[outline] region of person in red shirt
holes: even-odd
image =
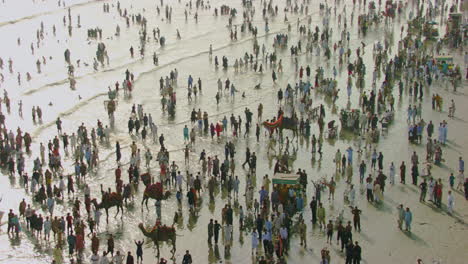
[[[85,243],[83,235],[80,233],[81,234],[76,234],[76,250],[79,254],[80,255],[82,254],[84,249]]]
[[[222,129],[219,123],[216,124],[216,130],[215,128],[217,137],[218,139],[220,136],[220,132],[221,134]]]
[[[115,182],[118,183],[118,182],[121,178],[121,172],[122,174],[121,169],[119,165],[115,170]]]
[[[70,233],[70,231],[73,232],[73,217],[69,214],[71,213],[67,213],[66,219],[67,225],[67,232]]]

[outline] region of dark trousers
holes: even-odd
[[[263,242],[264,250],[265,254],[269,253],[269,244],[268,240],[263,240]]]
[[[341,250],[343,251],[345,247],[348,242],[348,238],[342,236],[341,239]],[[349,263],[351,263],[350,261]]]
[[[354,223],[354,229],[360,231],[361,230],[360,223],[360,218],[359,220],[355,220]]]
[[[367,189],[367,200],[371,202],[375,201],[374,200],[373,195],[373,191],[371,189]]]
[[[427,191],[421,191],[420,197],[420,201],[423,202],[425,202],[426,192]]]

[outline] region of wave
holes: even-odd
[[[75,80],[94,75],[98,76],[104,73],[114,72],[128,67],[145,60],[145,58],[141,58],[120,65],[115,67],[102,70],[102,71],[86,73],[75,77]],[[140,73],[140,75],[148,74],[166,67],[175,63],[178,63],[184,60],[196,57],[204,54],[208,54],[210,51],[206,50],[173,60],[161,65],[154,67],[154,66],[147,70]],[[68,78],[51,83],[41,86],[35,89],[31,89],[24,92],[23,95],[31,95],[36,93],[50,88],[55,86],[64,84],[68,82]],[[238,41],[229,43],[218,47],[213,49],[213,51],[217,51],[233,46],[245,43],[254,39],[254,37],[250,36]],[[199,39],[212,33],[217,30],[213,30],[199,35],[196,35],[190,38],[183,40],[187,41],[192,40]],[[278,30],[266,33],[262,35],[258,35],[257,38],[271,35],[276,34],[283,31],[288,28],[281,28]],[[179,49],[177,43],[176,45],[172,45],[170,49],[166,49],[165,47],[160,47],[159,50],[171,51]]]
[[[98,75],[104,73],[114,72],[128,67],[145,60],[145,58],[141,58],[120,65],[112,68],[105,69],[101,71],[95,72],[90,72],[76,77],[74,78],[78,80],[85,77],[94,75]],[[161,65],[154,67],[154,66],[147,70],[140,73],[140,75],[148,74],[166,67],[175,63],[178,63],[186,59],[194,58],[194,57],[210,53],[206,50],[173,60]],[[48,84],[47,84],[35,89],[31,89],[23,93],[23,95],[31,95],[37,92],[42,91],[55,86],[67,83],[69,79],[65,79]],[[231,42],[213,49],[213,51],[217,51],[233,46],[245,43],[254,39],[254,37],[250,36],[235,42]],[[287,30],[287,27],[284,27],[277,30],[262,34],[257,35],[257,38],[264,37],[276,34]],[[199,39],[217,31],[218,30],[211,30],[213,31],[208,31],[202,34],[191,37],[183,40],[187,41]],[[172,51],[177,50],[179,45],[175,44],[170,46],[170,49],[165,48],[168,46],[161,47],[160,46],[158,50]],[[299,20],[301,21],[306,20],[306,18]]]
[[[41,16],[53,14],[67,9],[70,8],[83,6],[97,2],[103,2],[107,0],[92,0],[90,1],[84,2],[56,9],[44,12],[38,13],[7,21],[2,22],[0,23],[0,27],[6,26],[7,25],[11,25]]]
[[[204,54],[208,54],[210,52],[206,50],[173,60],[162,65],[161,66],[153,67],[150,69],[142,72],[136,76],[135,86],[141,77],[153,73],[153,72],[169,66],[187,59],[193,58]],[[79,103],[73,107],[66,111],[58,114],[58,117],[63,117],[68,116],[72,114],[82,107],[88,104],[93,100],[99,97],[107,95],[107,91],[102,93],[99,93],[91,97],[86,100]],[[128,66],[144,60],[144,57],[140,60],[132,61],[132,62],[113,68],[104,71],[89,73],[78,78],[81,78],[85,76],[102,74],[108,72],[115,71]],[[213,49],[213,51],[219,51],[229,47],[245,43],[254,39],[254,37],[250,36],[239,41],[231,43],[226,44]],[[69,80],[64,80],[49,84],[27,92],[23,94],[29,95],[52,86],[58,85],[61,83],[65,83]],[[42,126],[33,132],[32,135],[34,137],[38,135],[43,131],[51,126],[55,125],[55,120]],[[165,127],[172,126],[176,126],[188,123],[191,120],[187,119],[176,123],[168,123],[162,124],[159,126]],[[288,29],[285,27],[277,30],[262,34],[257,36],[257,38],[276,34]],[[244,107],[250,104],[243,104],[232,109],[209,116],[214,117],[226,114],[232,112],[232,110]],[[253,100],[258,102],[259,100]],[[210,33],[205,33],[206,35]]]
[[[58,114],[57,117],[65,117],[70,115],[74,113],[80,108],[85,106],[95,99],[103,96],[107,96],[107,92],[102,92],[104,93],[99,93],[87,99],[82,101],[66,111]],[[51,121],[51,122],[44,124],[33,132],[31,134],[32,137],[35,138],[45,130],[49,128],[54,125],[55,125],[55,120]]]
[[[111,68],[106,68],[100,71],[94,72],[94,71],[82,74],[82,75],[75,76],[75,80],[77,80],[94,75],[98,76],[101,74],[118,71],[141,62],[146,58],[139,58],[122,64]],[[55,86],[62,85],[68,82],[70,80],[67,78],[58,81],[46,84],[34,89],[30,89],[24,92],[23,91],[23,95],[31,95],[41,91],[43,91]],[[168,66],[170,64],[179,62],[186,57],[182,57],[182,58],[172,61],[166,63],[160,66],[153,67],[149,70],[144,72],[144,73],[156,70],[159,68]],[[192,40],[203,37],[210,34],[215,31],[209,31],[203,34],[194,36],[185,40]],[[173,45],[173,48],[169,49],[164,49],[164,47],[160,47],[159,50],[173,51],[178,49],[177,45]],[[195,54],[185,58],[191,58],[200,54]]]

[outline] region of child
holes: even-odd
[[[451,175],[449,177],[449,183],[451,188],[452,188],[453,190],[455,177],[452,172]]]
[[[182,194],[180,190],[181,189],[179,189],[176,194],[177,202],[178,200],[179,206],[181,204]]]

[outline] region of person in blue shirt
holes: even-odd
[[[293,200],[294,196],[295,193],[293,188],[289,188],[288,193],[289,198],[292,200]]]
[[[263,188],[259,191],[260,199],[260,203],[262,204],[264,199],[265,199],[268,194],[266,190],[265,190],[263,186],[261,187]]]
[[[352,165],[353,155],[353,150],[350,146],[346,151],[348,155],[348,165]]]
[[[185,127],[183,129],[184,141],[188,141],[189,139],[189,130],[186,124]]]
[[[460,158],[459,156],[459,171],[462,173],[464,173],[464,161],[461,156]]]
[[[452,188],[453,190],[455,177],[452,172],[449,177],[449,183],[451,188]]]
[[[419,124],[417,127],[417,137],[420,144],[422,140],[423,127],[422,124]]]
[[[289,247],[288,231],[286,227],[284,226],[282,226],[279,231],[281,239],[283,243],[284,249],[287,251]]]
[[[447,62],[444,61],[443,65],[443,69],[442,70],[444,74],[447,74],[448,69],[448,65]]]
[[[411,118],[413,114],[413,107],[412,109],[411,105],[408,106],[407,115],[407,122],[409,123],[411,120]]]
[[[176,194],[176,197],[179,204],[181,204],[182,194],[180,190],[178,190]]]
[[[298,197],[297,195],[296,202],[296,207],[297,211],[302,211],[303,207],[303,199],[301,195],[299,195]]]
[[[377,149],[374,149],[372,154],[371,155],[371,168],[374,169],[376,168],[376,164],[378,156],[376,150]]]
[[[271,232],[273,227],[273,225],[271,221],[267,219],[265,222],[265,228],[267,232]]]
[[[189,75],[188,80],[188,88],[192,88],[193,83],[193,79],[191,75]]]
[[[407,207],[404,215],[404,219],[406,228],[405,230],[411,232],[412,213],[408,207]]]
[[[76,160],[75,165],[75,176],[78,177],[80,176],[80,170],[81,172],[80,168],[80,164],[78,160]]]
[[[225,115],[222,121],[223,127],[223,132],[226,132],[227,131],[227,127],[228,121],[226,117]]]

